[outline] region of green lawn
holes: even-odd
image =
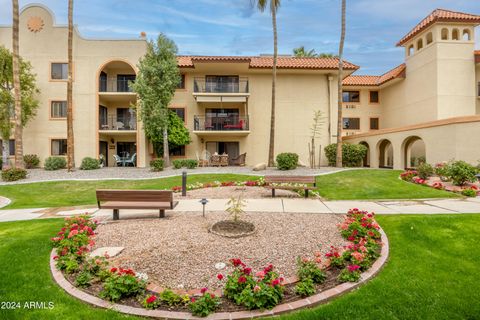
[[[0,195],[10,198],[13,202],[6,208],[28,208],[51,207],[82,205],[92,205],[96,203],[95,190],[104,188],[121,189],[161,189],[170,188],[181,184],[181,176],[174,177],[144,180],[114,180],[92,181],[68,181],[33,183],[16,185],[6,185],[0,186]],[[458,197],[455,194],[405,182],[398,179],[400,171],[384,170],[351,170],[317,177],[318,190],[323,198],[330,200],[383,199],[409,199]],[[241,181],[258,179],[257,176],[226,174],[200,174],[188,176],[188,183],[222,181]]]
[[[437,216],[379,216],[378,220],[389,236],[391,248],[391,255],[387,264],[378,276],[359,289],[334,300],[330,303],[311,310],[306,310],[283,316],[284,319],[480,319],[480,283],[478,269],[480,258],[478,252],[480,215],[439,215]],[[61,226],[62,221],[57,219],[0,223],[0,301],[45,301],[54,303],[54,310],[0,310],[0,319],[126,319],[130,318],[111,311],[94,308],[80,302],[65,293],[53,283],[49,271],[48,257],[51,249],[49,239]]]
[[[402,171],[394,170],[350,170],[333,174],[318,176],[317,181],[318,190],[321,196],[329,200],[370,200],[393,199],[411,199],[434,198],[451,198],[458,197],[455,193],[437,190],[432,188],[403,181],[398,178]]]

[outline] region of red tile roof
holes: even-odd
[[[273,68],[273,57],[267,57],[228,56],[178,56],[177,59],[179,67],[194,67],[195,62],[237,62],[235,63],[242,62],[249,63],[249,68]],[[278,57],[277,62],[277,68],[280,69],[310,69],[308,70],[338,69],[338,58],[307,58],[285,57]],[[344,61],[344,68],[347,70],[357,70],[359,67],[347,61]]]
[[[419,23],[397,43],[397,46],[402,46],[406,42],[425,29],[434,23],[439,22],[463,22],[467,23],[480,24],[480,16],[476,15],[453,11],[441,9],[436,9]]]
[[[343,86],[379,86],[391,80],[398,78],[405,78],[405,72],[406,68],[405,64],[402,64],[380,76],[362,75],[351,75],[347,77],[343,80]]]
[[[475,63],[478,63],[476,64],[480,63],[480,50],[477,50],[474,52],[475,56]]]

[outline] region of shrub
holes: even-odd
[[[155,159],[150,161],[150,166],[153,172],[154,171],[163,171],[164,163],[163,159]]]
[[[85,157],[82,161],[80,168],[82,170],[90,170],[99,169],[100,167],[100,161],[96,159],[89,157]]]
[[[312,295],[316,292],[314,283],[312,279],[311,278],[307,278],[298,282],[296,286],[295,287],[295,292],[299,295],[303,297],[307,297]]]
[[[277,168],[280,170],[291,170],[296,168],[298,164],[298,154],[294,153],[279,153],[276,158]]]
[[[187,159],[183,161],[183,165],[188,169],[195,169],[198,165],[198,161],[194,159]]]
[[[467,188],[469,189],[463,189],[461,193],[463,195],[469,197],[476,197],[477,195],[478,190],[477,192],[477,190],[472,188]]]
[[[100,293],[100,297],[107,299],[114,302],[126,297],[136,296],[144,292],[146,284],[143,280],[136,278],[134,270],[129,269],[115,268],[111,268],[110,272],[111,276],[106,279],[104,283],[103,289]]]
[[[188,306],[193,315],[196,316],[205,317],[216,310],[220,304],[220,299],[213,294],[207,292],[206,288],[202,288],[203,295],[198,298],[192,298]]]
[[[298,278],[302,281],[307,279],[311,279],[314,283],[319,284],[324,282],[326,278],[326,274],[321,270],[315,262],[307,259],[301,259],[299,256],[297,259],[297,274]]]
[[[422,179],[427,179],[431,176],[433,175],[434,171],[433,167],[430,164],[426,163],[422,162],[424,163],[420,163],[417,167],[418,176]]]
[[[27,175],[27,171],[23,169],[19,168],[12,168],[3,170],[1,176],[3,181],[11,182],[23,179],[25,179]]]
[[[361,167],[364,157],[367,155],[368,149],[367,147],[361,144],[354,144],[342,143],[342,162],[343,166],[348,167]],[[328,160],[329,165],[332,166],[336,165],[336,152],[337,144],[330,144],[324,148],[325,154]]]
[[[440,163],[437,163],[434,168],[434,173],[443,181],[449,180],[448,179],[448,167],[449,169],[448,163],[444,162]]]
[[[76,286],[83,287],[87,287],[91,285],[90,283],[93,278],[91,274],[90,273],[86,271],[81,271],[76,278],[75,283]]]
[[[147,309],[155,309],[159,307],[160,306],[160,302],[157,296],[153,295],[150,295],[146,297],[141,301],[142,306]]]
[[[447,170],[449,179],[451,179],[454,184],[458,186],[464,185],[467,182],[474,182],[476,179],[475,174],[476,176],[477,171],[475,167],[469,164],[464,161],[458,160],[460,161],[454,161],[448,164],[448,168]]]
[[[38,167],[40,163],[40,161],[39,157],[35,154],[28,154],[23,156],[25,167],[26,169],[30,169]]]
[[[59,157],[54,156],[46,158],[44,166],[45,170],[53,171],[54,170],[64,169],[66,166],[66,159],[63,157]]]
[[[170,289],[166,289],[160,293],[160,300],[165,303],[169,306],[173,306],[181,304],[183,301],[184,303],[184,298],[181,296],[175,293],[171,290]]]
[[[360,266],[356,265],[350,265],[343,269],[338,278],[340,282],[355,282],[359,281],[360,277]]]
[[[400,174],[400,178],[405,181],[412,181],[412,179],[419,173],[415,170],[407,170]]]
[[[283,298],[283,278],[279,278],[278,274],[274,270],[272,265],[267,266],[261,271],[256,273],[254,277],[252,274],[252,269],[247,267],[240,259],[232,259],[231,261],[235,269],[231,274],[227,276],[227,280],[224,289],[224,296],[238,305],[242,305],[248,309],[270,309],[276,306]]]
[[[174,160],[173,159],[172,164],[174,168],[175,169],[179,169],[183,167],[183,162],[185,161],[181,160],[177,159],[178,160]]]

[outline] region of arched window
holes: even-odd
[[[432,32],[429,32],[426,37],[426,45],[428,45],[433,42],[433,37]]]
[[[407,51],[407,55],[409,56],[413,55],[414,51],[414,47],[413,44],[409,46]]]
[[[453,28],[452,35],[452,40],[459,40],[459,30],[455,28],[454,30]]]
[[[462,35],[462,40],[466,41],[470,41],[471,39],[470,30],[468,29],[464,29]]]
[[[423,47],[423,39],[419,39],[417,42],[417,51],[421,50]]]
[[[441,39],[444,40],[448,40],[448,30],[447,28],[443,28],[441,31]]]

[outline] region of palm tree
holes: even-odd
[[[302,47],[294,48],[293,50],[294,56],[297,57],[316,57],[318,56],[315,51],[315,49],[312,49],[308,51],[307,52],[304,46],[300,46]]]
[[[19,9],[18,0],[12,0],[13,10],[13,29],[12,38],[13,52],[13,77],[14,87],[15,127],[14,135],[15,137],[15,167],[20,168],[24,168],[23,155],[23,140],[22,136],[23,132],[22,125],[21,92],[20,85],[20,76],[19,41]]]
[[[68,71],[67,94],[67,167],[68,171],[72,171],[75,167],[74,156],[74,143],[73,120],[73,92],[72,94],[73,86],[73,44],[73,0],[69,0],[68,3]]]
[[[280,6],[280,0],[250,0],[257,5],[258,9],[263,13],[269,3],[272,18],[272,22],[274,43],[274,48],[272,74],[272,98],[270,132],[268,161],[268,166],[274,166],[274,153],[275,131],[275,101],[277,65],[278,48],[277,43],[277,24],[276,17],[277,11]]]
[[[341,35],[339,47],[339,54],[338,56],[339,60],[338,83],[338,111],[337,134],[337,142],[336,163],[336,167],[342,167],[342,131],[343,127],[342,112],[342,106],[343,108],[342,99],[342,91],[343,69],[343,53],[345,37],[346,21],[346,0],[342,0],[341,27]]]

